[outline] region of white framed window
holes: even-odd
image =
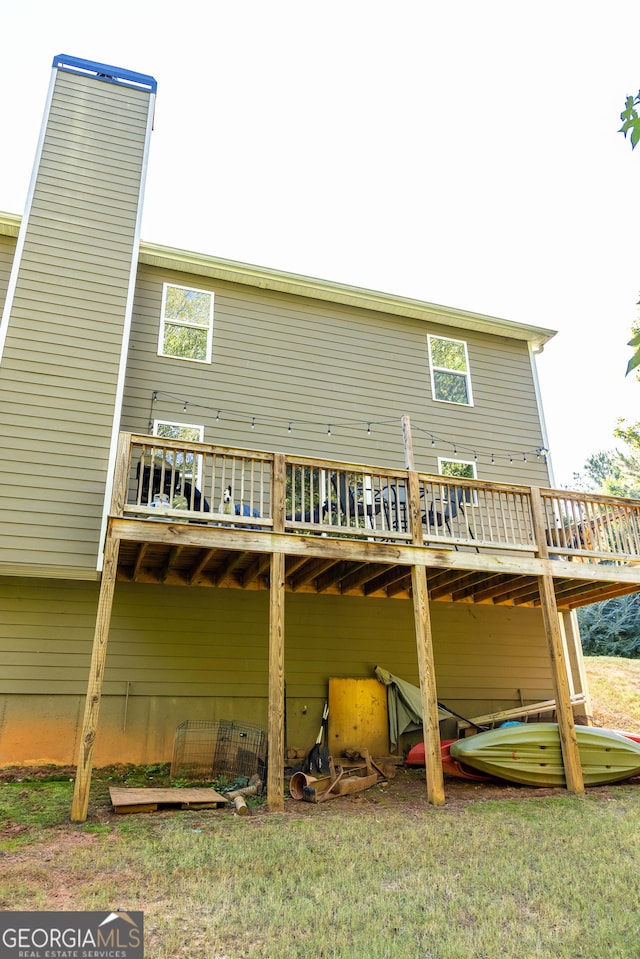
[[[475,461],[468,461],[448,459],[443,457],[438,457],[438,471],[440,475],[447,476],[453,478],[460,478],[472,480],[477,479],[477,470]],[[470,506],[477,505],[477,495],[474,490],[464,489],[464,503]],[[446,498],[447,493],[443,491],[443,497]],[[462,494],[460,500],[462,503]]]
[[[169,357],[207,363],[211,361],[212,345],[214,296],[212,292],[165,283],[163,289],[158,351],[159,355]]]
[[[438,401],[472,406],[473,402],[470,371],[466,341],[441,337],[428,334],[429,359],[431,374],[433,398]]]
[[[184,424],[159,420],[155,420],[153,426],[153,436],[185,442],[185,450],[167,450],[165,454],[165,461],[172,467],[180,471],[182,482],[189,482],[200,488],[202,473],[202,456],[196,454],[188,448],[188,444],[196,442],[203,442],[204,436],[204,425]]]

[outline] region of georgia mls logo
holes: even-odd
[[[143,924],[143,912],[5,912],[0,914],[0,959],[144,959]]]

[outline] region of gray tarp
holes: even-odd
[[[409,731],[422,730],[423,724],[421,692],[419,688],[394,675],[380,667],[375,667],[376,678],[387,687],[390,744],[394,750],[397,745],[399,737],[403,732]],[[438,711],[439,721],[452,717],[453,714],[439,706]]]

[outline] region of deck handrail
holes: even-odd
[[[533,554],[544,558],[590,562],[627,563],[640,561],[640,500],[416,472],[417,486],[408,470],[319,458],[149,436],[145,434],[122,434],[121,449],[127,449],[128,463],[119,462],[117,474],[126,488],[114,491],[112,515],[160,519],[172,522],[211,524],[231,528],[274,529],[274,503],[279,504],[275,527],[287,533],[420,544],[430,548],[501,551]],[[421,529],[415,537],[411,525],[411,486],[419,491],[420,502],[413,516],[420,517]]]

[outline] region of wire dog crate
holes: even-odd
[[[212,780],[222,775],[231,778],[259,776],[264,779],[266,764],[266,733],[258,727],[232,721],[201,721],[189,720],[180,724],[176,729],[170,777],[200,780]]]

